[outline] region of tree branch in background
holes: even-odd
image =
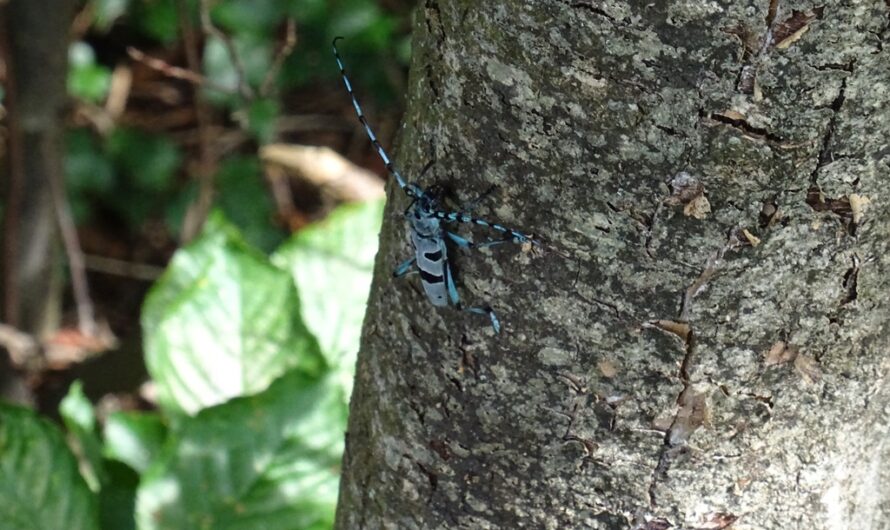
[[[245,69],[232,39],[227,35],[216,27],[212,22],[210,11],[211,9],[210,0],[201,0],[199,9],[202,28],[206,35],[218,38],[226,48],[234,67],[237,77],[238,90],[243,98],[247,101],[251,101],[255,96],[254,92],[246,80]]]
[[[218,160],[212,149],[212,121],[209,110],[197,87],[193,94],[193,98],[198,131],[198,165],[196,171],[199,187],[198,196],[195,202],[190,205],[185,216],[180,236],[183,243],[191,241],[199,232],[212,206],[215,186],[214,177]],[[190,22],[187,3],[183,0],[178,0],[176,4],[186,57],[187,66],[192,73],[199,71],[201,67],[201,51],[197,36]],[[239,71],[239,80],[243,74]]]
[[[61,292],[60,257],[54,207],[50,188],[52,179],[60,177],[62,170],[63,115],[67,100],[66,81],[69,26],[73,12],[73,1],[17,0],[2,4],[2,42],[6,78],[4,84],[8,134],[7,153],[9,182],[5,204],[7,212],[4,227],[4,315],[6,322],[38,337],[51,333],[58,327]]]
[[[230,94],[235,92],[230,88],[215,83],[196,71],[192,65],[187,69],[172,65],[161,59],[148,55],[134,47],[130,46],[127,50],[128,55],[133,59],[169,77],[186,81],[196,86],[204,86],[213,90]],[[186,48],[187,62],[192,63],[189,58],[190,53],[187,49],[191,48],[186,43]],[[188,38],[183,39],[188,42]]]
[[[273,88],[273,84],[285,61],[292,52],[297,43],[296,26],[294,18],[288,18],[286,25],[286,34],[285,41],[276,55],[272,65],[262,83],[259,90],[259,94],[264,97],[269,95]]]
[[[97,330],[93,305],[89,292],[88,282],[86,276],[83,256],[72,214],[62,184],[62,173],[49,175],[50,190],[55,208],[57,222],[61,233],[63,245],[67,256],[72,283],[74,298],[77,310],[78,327],[82,334],[89,337],[94,336]],[[44,145],[44,149],[48,151],[56,147],[54,146]],[[45,156],[50,157],[51,153],[44,153]]]

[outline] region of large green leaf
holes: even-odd
[[[247,246],[218,213],[206,222],[204,234],[192,244],[176,253],[168,269],[149,294],[143,308],[142,320],[147,368],[158,386],[159,404],[168,411],[183,411],[192,415],[202,408],[218,404],[234,397],[260,392],[289,368],[297,366],[313,374],[319,373],[324,361],[319,352],[317,342],[301,321],[299,297],[288,274],[271,265],[265,257]]]
[[[343,206],[336,210],[322,223],[302,230],[273,255],[272,262],[290,271],[301,295],[301,308],[306,324],[315,335],[329,364],[333,366],[348,398],[351,388],[356,357],[359,347],[362,325],[371,283],[384,205],[383,200],[373,202]]]
[[[69,450],[59,429],[27,409],[0,403],[0,530],[98,530],[97,502],[79,473],[76,460]]]
[[[172,439],[164,459],[144,476],[137,498],[137,521],[139,530],[210,530],[280,530],[331,527],[338,486],[338,467],[343,447],[343,432],[346,412],[337,386],[294,371],[284,376],[259,395],[233,400],[225,404],[204,410],[193,418],[184,418],[177,436]]]

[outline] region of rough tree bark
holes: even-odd
[[[890,2],[875,1],[508,1],[426,0],[419,8],[407,114],[397,158],[409,176],[435,156],[434,181],[451,184],[465,201],[494,183],[500,187],[478,213],[540,234],[560,252],[533,253],[505,245],[481,252],[456,252],[460,291],[471,302],[491,300],[506,329],[495,338],[482,317],[431,308],[412,279],[394,283],[389,272],[409,251],[401,213],[407,201],[391,189],[353,396],[337,528],[583,528],[890,529],[890,340],[888,163],[890,159]]]
[[[0,284],[3,299],[2,320],[20,330],[41,338],[58,327],[63,283],[58,232],[50,185],[51,178],[63,182],[63,156],[64,112],[67,101],[66,81],[69,34],[74,5],[71,0],[12,0],[0,3],[0,51],[3,63],[4,118],[3,185],[4,199],[2,277]],[[27,400],[21,382],[12,371],[5,351],[0,351],[0,395],[19,400]]]

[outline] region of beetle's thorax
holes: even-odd
[[[419,235],[426,237],[440,237],[441,226],[440,225],[440,220],[435,214],[434,205],[434,201],[424,195],[415,201],[405,214],[410,226],[409,230]]]

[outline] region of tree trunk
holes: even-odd
[[[410,254],[402,212],[408,202],[396,188],[391,192],[357,370],[337,520],[338,528],[581,528],[890,529],[890,339],[888,163],[890,159],[890,2],[658,2],[519,0],[500,2],[426,0],[419,9],[406,122],[397,159],[408,176],[433,157],[437,163],[422,181],[451,184],[464,202],[495,183],[499,190],[482,203],[477,214],[542,236],[550,249],[542,254],[506,244],[482,251],[450,253],[460,272],[458,288],[469,305],[491,301],[505,327],[497,338],[479,315],[432,308],[419,290],[419,279],[391,280],[392,266]]]
[[[3,320],[25,332],[41,338],[58,328],[63,285],[57,225],[50,186],[52,178],[63,185],[63,155],[64,111],[67,100],[66,81],[69,32],[74,4],[69,0],[11,0],[0,7],[0,46],[4,63],[4,106],[8,115],[4,122],[6,147],[2,155],[5,160],[2,276]],[[0,355],[0,394],[21,400],[21,384],[9,368],[9,362],[4,351]]]

